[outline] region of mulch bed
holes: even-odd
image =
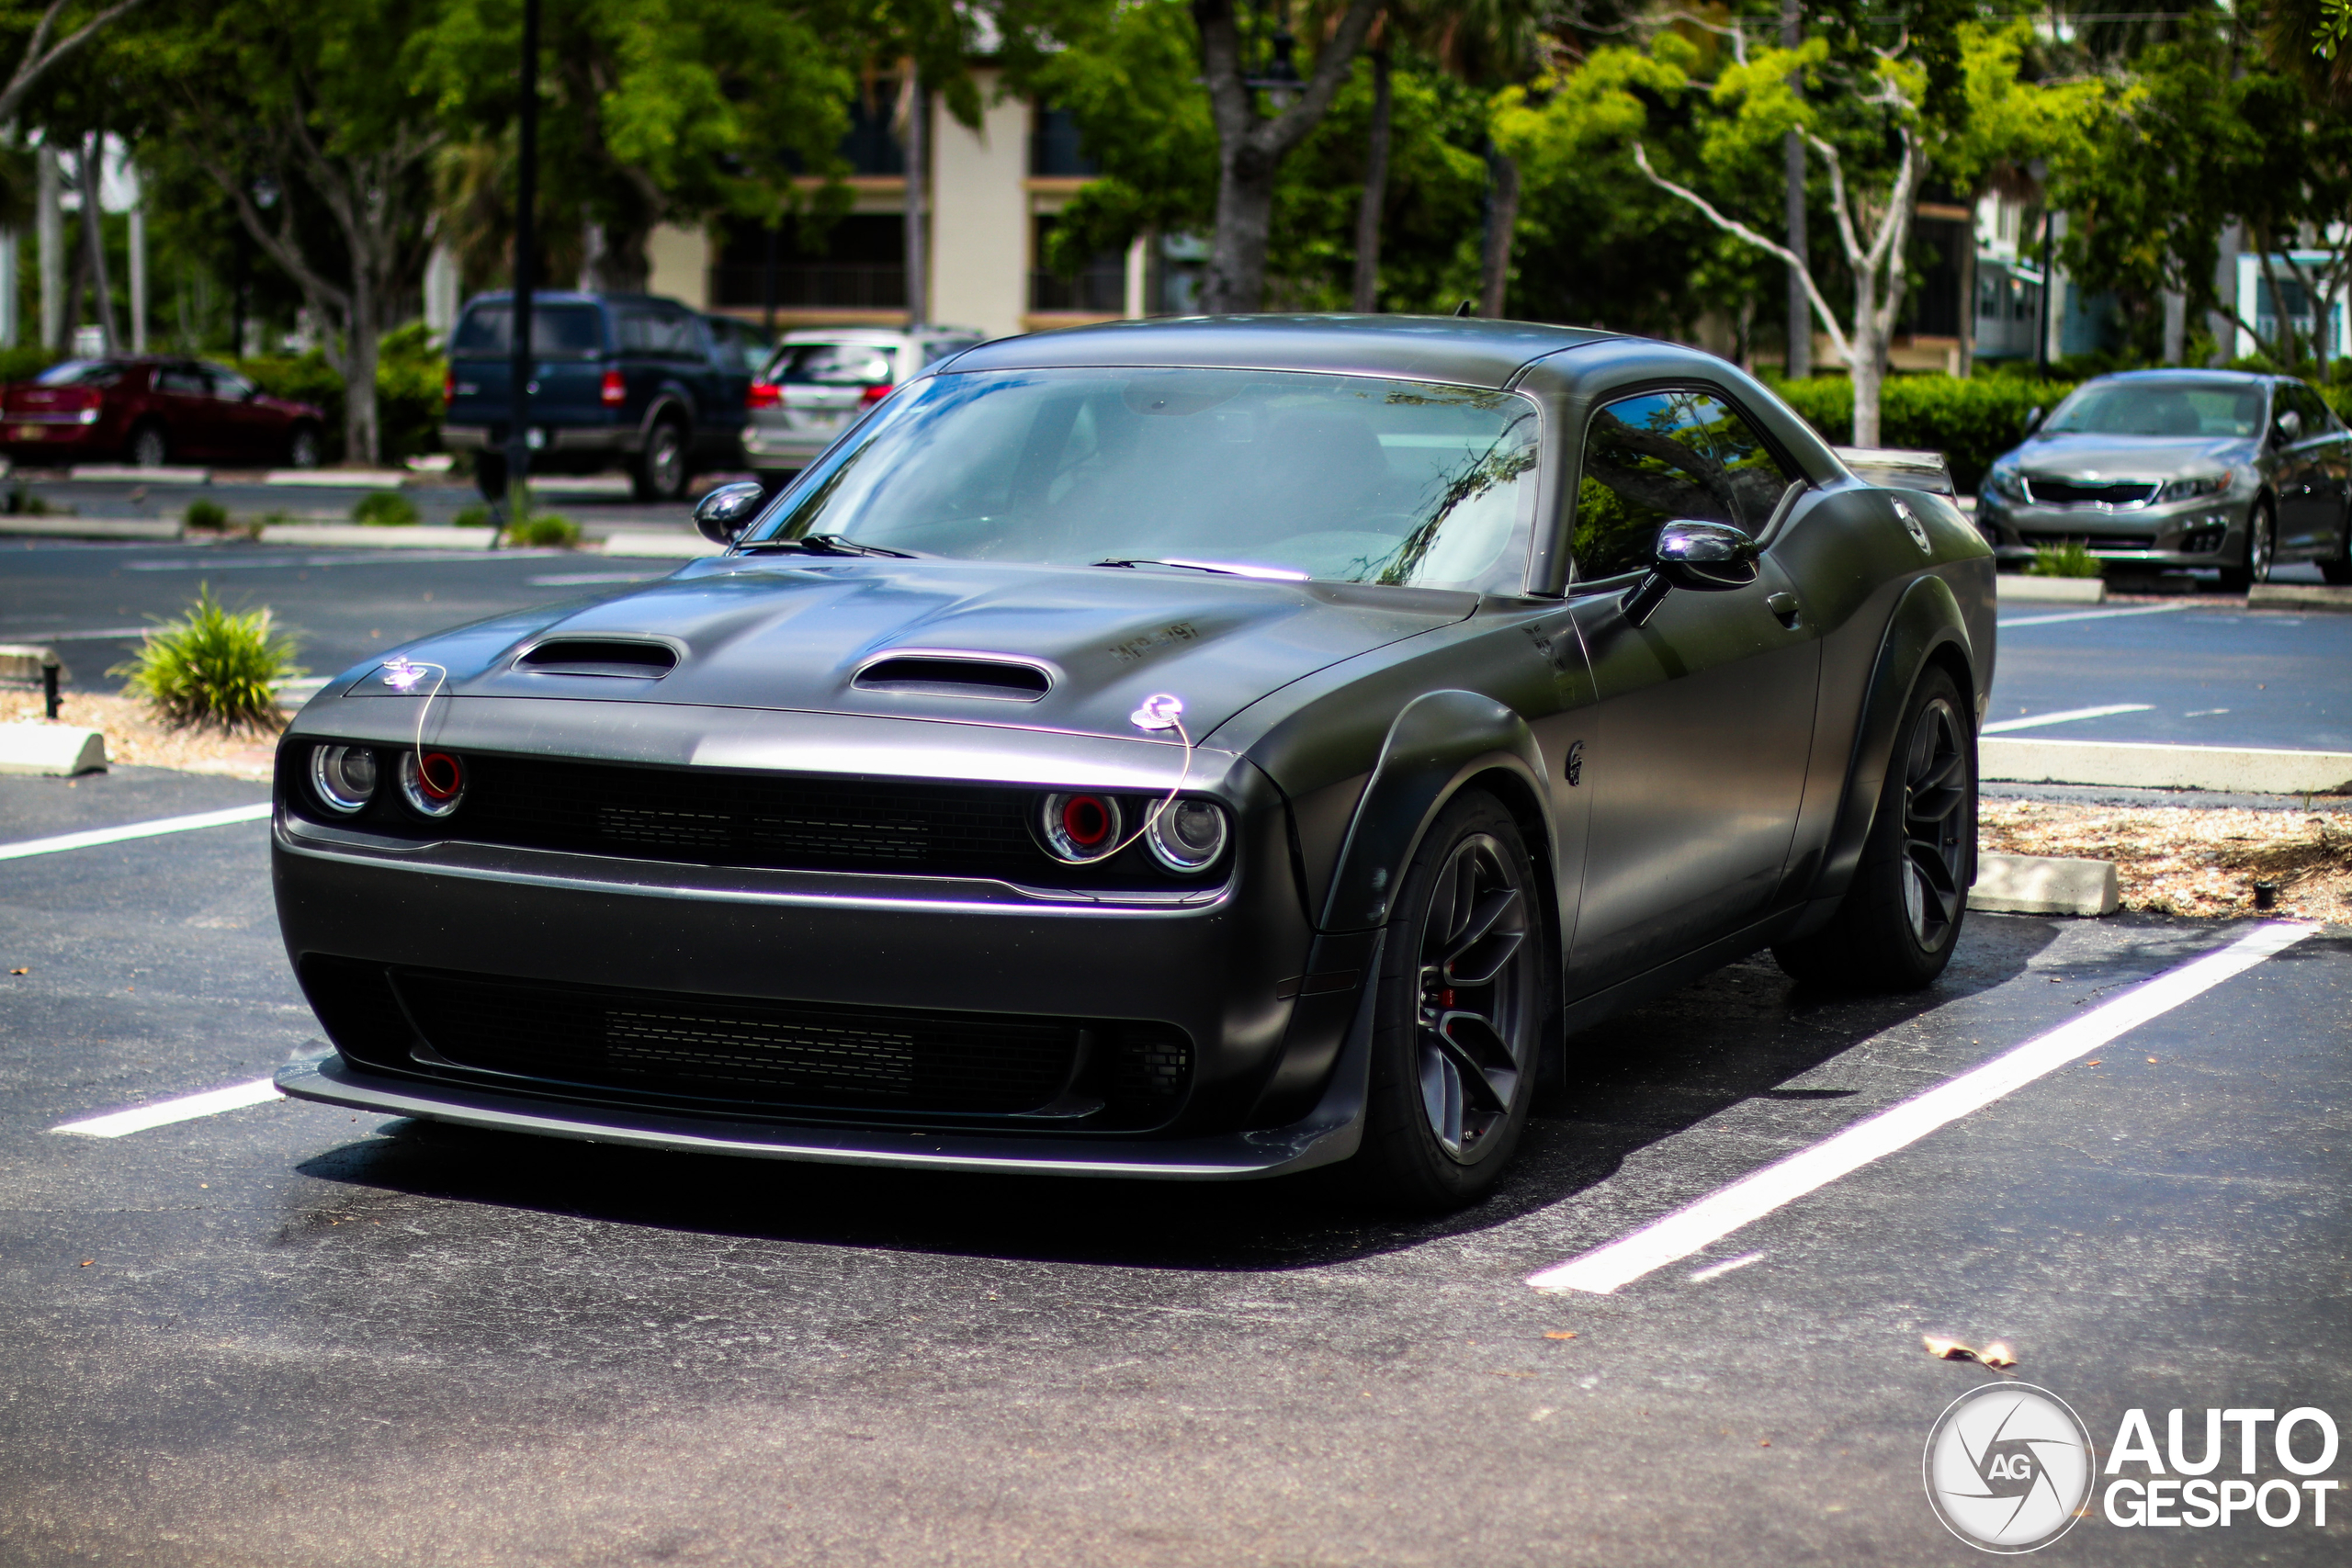
[[[2032,800],[1984,799],[1979,808],[1980,848],[1988,852],[2115,861],[2124,908],[2188,916],[2242,917],[2255,912],[2255,884],[2258,879],[2280,884],[2275,914],[2335,924],[2352,924],[2352,801],[2314,801],[2311,811],[2169,807],[2111,807]]]

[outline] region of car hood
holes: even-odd
[[[2256,441],[2247,437],[2136,437],[2098,434],[2062,434],[2032,437],[2007,456],[2004,465],[2054,478],[2092,480],[2162,479],[2211,472],[2215,468],[2247,461],[2256,455]]]
[[[594,604],[506,615],[406,646],[399,655],[444,668],[451,696],[561,698],[813,711],[985,723],[1134,738],[1130,716],[1148,695],[1174,694],[1195,741],[1268,693],[1340,660],[1462,619],[1476,609],[1477,595],[1464,592],[1250,580],[1146,570],[1040,567],[959,561],[730,558],[700,562],[656,584]],[[1020,661],[1037,670],[1049,689],[1027,699],[870,684],[877,660],[911,654]],[[602,641],[664,649],[677,662],[659,678],[533,670],[528,661]],[[347,676],[349,696],[387,694],[375,660]]]

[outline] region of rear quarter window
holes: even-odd
[[[532,313],[532,352],[536,356],[573,357],[599,355],[604,352],[603,332],[598,311],[590,305],[536,306]],[[475,306],[463,317],[451,342],[453,354],[492,355],[513,352],[513,310],[507,305]]]

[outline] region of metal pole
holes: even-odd
[[[520,69],[520,99],[517,139],[516,209],[512,299],[510,423],[507,483],[509,525],[524,522],[529,458],[529,425],[535,252],[536,157],[539,0],[525,0]]]
[[[778,288],[779,247],[781,220],[780,217],[770,224],[766,231],[764,244],[763,298],[763,323],[764,334],[772,341],[775,337]]]

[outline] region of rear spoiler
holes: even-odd
[[[1877,486],[1920,491],[1950,496],[1956,491],[1945,454],[1934,451],[1880,448],[1832,447],[1834,454],[1859,478]]]

